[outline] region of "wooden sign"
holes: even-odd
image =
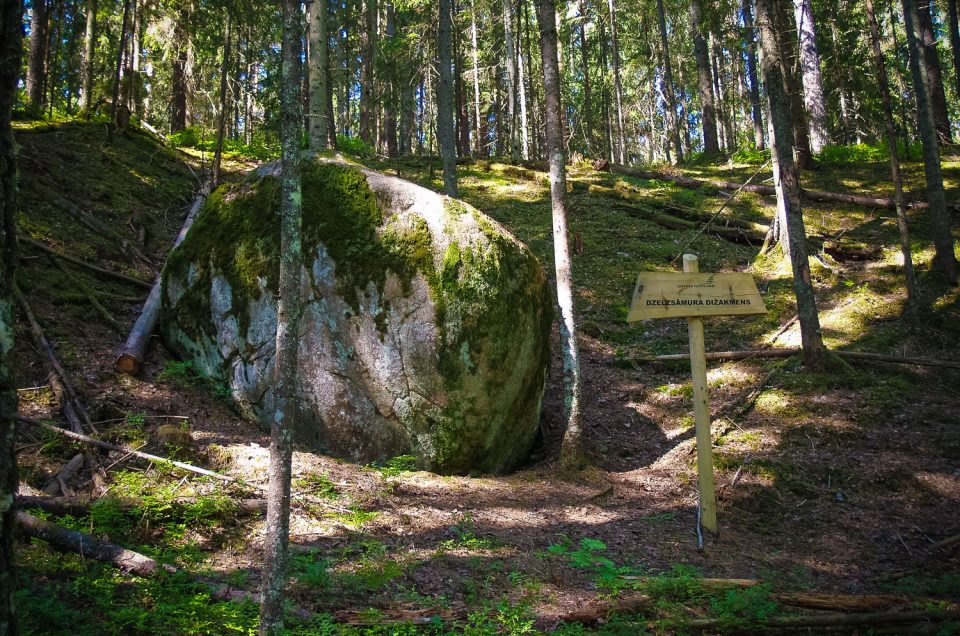
[[[766,310],[763,300],[751,275],[735,273],[644,272],[638,275],[630,311],[627,318],[628,322],[646,319],[699,316],[764,314]]]
[[[627,322],[645,319],[687,317],[688,326],[698,471],[699,508],[698,519],[700,527],[714,534],[718,533],[713,465],[711,425],[702,316],[764,314],[766,310],[753,278],[748,274],[726,273],[699,273],[697,257],[686,253],[683,257],[684,273],[651,272],[639,273]]]

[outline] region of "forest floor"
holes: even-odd
[[[699,254],[701,271],[750,271],[764,293],[767,316],[705,320],[708,351],[798,346],[798,326],[781,329],[795,314],[790,275],[780,258],[758,256],[759,246],[697,232],[704,221],[727,203],[720,217],[767,223],[775,203],[751,193],[736,196],[607,174],[577,164],[571,168],[570,222],[583,363],[585,441],[592,467],[578,474],[563,474],[554,466],[562,433],[562,390],[556,355],[541,425],[543,433],[528,466],[509,476],[452,477],[414,471],[404,456],[377,466],[361,466],[299,450],[294,460],[294,495],[290,603],[314,615],[294,625],[291,633],[668,633],[758,631],[765,620],[796,614],[796,592],[885,595],[873,609],[955,609],[960,597],[960,543],[936,549],[935,544],[960,533],[960,370],[859,362],[821,374],[805,372],[796,359],[713,362],[709,366],[720,533],[698,550],[696,473],[690,378],[687,363],[644,364],[642,357],[688,350],[683,320],[624,322],[638,271],[672,269],[681,251]],[[76,267],[23,242],[18,283],[104,439],[226,472],[254,485],[265,485],[269,436],[233,413],[220,388],[154,345],[139,378],[116,374],[112,363],[147,290]],[[152,282],[198,186],[199,153],[165,147],[147,135],[132,132],[107,145],[102,124],[18,122],[22,183],[21,236],[104,268]],[[925,212],[911,211],[913,251],[923,294],[917,315],[905,317],[896,223],[892,210],[808,203],[805,212],[824,337],[830,348],[952,360],[960,359],[960,294],[932,272]],[[119,454],[103,455],[111,493],[82,516],[49,518],[248,591],[259,589],[262,519],[230,508],[229,499],[253,493]],[[138,578],[24,538],[18,544],[20,614],[25,634],[253,633],[257,606],[213,599],[207,589],[184,576]],[[544,172],[479,160],[459,166],[461,198],[498,220],[532,248],[549,271],[552,261],[549,193]],[[22,494],[35,494],[81,447],[26,423],[17,430]],[[18,316],[16,353],[22,415],[59,422],[58,407],[26,322]],[[855,159],[822,163],[803,177],[812,189],[887,194],[887,164]],[[440,169],[427,163],[364,162],[440,190]],[[739,180],[757,173],[761,163],[684,166],[686,175]],[[944,158],[949,200],[960,201],[960,157]],[[954,633],[957,622],[912,624],[910,633]],[[740,589],[711,586],[709,578],[756,579],[761,585]],[[653,220],[661,213],[696,221],[693,229],[671,229]],[[911,162],[906,169],[909,190],[922,191],[922,166]],[[562,619],[587,609],[602,619],[588,628]],[[599,609],[616,598],[633,608],[607,618]],[[92,293],[118,324],[112,327],[89,302]],[[236,156],[227,163],[236,174],[254,164]],[[82,473],[68,487],[83,494],[90,476]],[[136,497],[140,505],[125,509],[116,497]]]

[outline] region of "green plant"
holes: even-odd
[[[411,455],[399,455],[383,462],[376,462],[369,466],[386,478],[399,476],[404,473],[417,470],[417,458]]]
[[[722,631],[734,631],[757,630],[763,626],[767,620],[776,614],[778,609],[777,603],[771,599],[771,587],[768,583],[749,588],[729,590],[723,595],[711,600],[711,608],[717,619]]]
[[[375,153],[374,149],[368,144],[361,139],[357,137],[342,135],[337,135],[337,148],[341,151],[358,156],[366,158],[374,157]]]
[[[445,549],[456,549],[477,550],[492,549],[497,547],[497,542],[492,539],[477,537],[475,533],[475,528],[472,516],[468,513],[461,514],[456,523],[449,528],[450,532],[454,534],[455,538],[446,540],[441,543],[441,547]]]
[[[309,494],[327,499],[338,499],[340,494],[335,483],[324,473],[308,473],[294,480],[294,487],[299,491],[305,494]]]
[[[314,550],[292,555],[290,559],[290,573],[301,585],[318,590],[325,590],[330,587],[332,580],[330,572],[331,560],[317,555]]]
[[[608,557],[603,554],[607,548],[606,544],[599,540],[588,538],[581,539],[578,546],[574,546],[571,540],[565,537],[563,543],[549,545],[547,551],[553,555],[565,557],[570,566],[584,571],[590,574],[598,588],[616,592],[627,587],[627,583],[622,576],[634,574],[639,570],[635,567],[623,566],[618,566]]]

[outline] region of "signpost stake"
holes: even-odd
[[[701,526],[710,533],[717,534],[718,530],[716,512],[716,503],[713,468],[711,420],[709,407],[703,324],[701,317],[688,317],[688,326],[695,422]],[[683,254],[684,273],[695,273],[699,272],[698,260],[695,255]]]

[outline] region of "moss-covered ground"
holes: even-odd
[[[779,333],[795,312],[788,274],[777,257],[758,257],[758,247],[655,223],[654,211],[688,219],[708,218],[727,201],[718,193],[602,174],[581,165],[571,167],[570,220],[584,368],[585,439],[592,467],[578,476],[558,474],[553,466],[562,429],[562,389],[556,372],[545,402],[541,442],[528,467],[511,476],[464,478],[417,472],[407,457],[376,466],[357,466],[297,451],[289,603],[313,616],[292,620],[291,632],[305,634],[690,633],[692,620],[713,619],[708,631],[765,633],[769,617],[797,614],[789,593],[894,594],[896,607],[952,609],[960,599],[958,546],[934,547],[960,531],[960,438],[956,433],[960,374],[956,369],[864,363],[822,374],[806,372],[795,359],[709,363],[720,533],[697,551],[695,462],[690,381],[685,363],[645,364],[639,358],[687,350],[686,325],[681,321],[624,322],[637,271],[679,269],[676,257],[684,250],[699,254],[702,271],[746,271],[756,277],[770,312],[764,317],[707,320],[707,347],[714,350],[793,346],[799,342],[796,324]],[[66,275],[43,254],[24,244],[19,282],[103,436],[261,483],[267,465],[267,438],[232,414],[217,387],[154,347],[140,378],[113,373],[111,356],[122,338],[102,321],[72,279],[82,280],[125,327],[133,321],[141,289],[64,263]],[[185,164],[195,159],[136,134],[105,146],[101,124],[22,124],[17,131],[23,178],[22,234],[89,262],[147,280],[153,279],[197,182]],[[922,292],[919,312],[906,318],[893,212],[812,203],[805,208],[824,337],[833,348],[952,360],[960,359],[959,294],[929,269],[932,255],[924,212],[910,212],[912,237]],[[182,577],[142,579],[23,538],[18,542],[21,617],[25,634],[255,633],[255,606],[212,599],[208,589]],[[225,499],[256,495],[119,455],[103,457],[113,495],[141,500],[133,510],[106,499],[84,515],[59,521],[247,591],[259,584],[261,519],[233,509]],[[550,273],[552,260],[549,200],[543,172],[479,160],[459,167],[462,198],[495,218],[531,247]],[[889,190],[886,164],[855,159],[822,163],[803,177],[810,188],[882,194]],[[18,440],[22,483],[38,489],[79,447],[24,425]],[[57,406],[23,320],[17,330],[22,413],[57,420]],[[562,617],[613,597],[634,598],[647,595],[635,610],[590,628],[563,622]],[[97,217],[148,258],[141,262],[74,219],[60,200]],[[720,216],[766,224],[773,202],[741,193]],[[683,174],[738,180],[752,176],[760,161],[682,167]],[[399,163],[401,175],[439,190],[439,169],[414,160]],[[762,585],[741,590],[713,589],[700,576],[758,579]],[[944,158],[949,200],[960,200],[960,161]],[[824,240],[842,238],[857,258],[833,257],[819,251]],[[184,445],[157,438],[158,427],[171,424],[191,433]],[[922,172],[915,160],[905,167],[910,191],[922,191]],[[950,634],[957,624],[940,621],[931,630]],[[632,193],[626,200],[589,184]],[[87,474],[69,484],[85,493]],[[394,173],[396,162],[372,165]]]

